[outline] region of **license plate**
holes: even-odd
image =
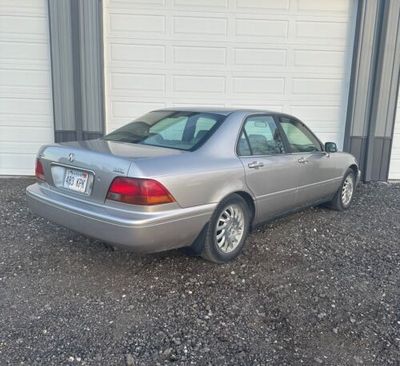
[[[70,169],[66,169],[65,174],[64,183],[63,187],[68,189],[82,193],[86,192],[88,182],[89,174],[88,172],[78,170]]]

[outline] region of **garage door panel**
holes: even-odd
[[[18,123],[18,115],[22,115],[33,114],[35,115],[51,117],[51,110],[48,105],[51,103],[51,99],[36,99],[10,98],[6,98],[2,97],[0,100],[0,115],[5,114],[10,116],[14,116],[15,123]],[[50,125],[47,122],[46,125]]]
[[[2,63],[8,60],[11,60],[20,64],[26,64],[28,61],[36,64],[39,63],[46,66],[48,65],[49,57],[49,51],[48,44],[44,43],[38,43],[34,42],[30,43],[18,42],[11,42],[0,41],[0,50],[1,54],[0,61]]]
[[[2,5],[1,10],[1,14],[8,15],[20,15],[18,16],[26,15],[30,15],[42,17],[46,17],[47,5],[46,1],[30,0],[2,0],[1,5]]]
[[[0,70],[0,86],[7,87],[24,86],[26,87],[28,83],[30,88],[39,88],[41,87],[47,90],[50,86],[50,81],[48,76],[48,72],[44,71],[32,70]]]
[[[201,106],[205,107],[216,108],[222,108],[225,106],[222,104],[205,102],[203,103],[204,102],[195,103],[188,101],[188,102],[184,103],[186,102],[173,103],[172,106],[175,107],[185,107],[196,106],[201,107]]]
[[[1,175],[32,175],[32,163],[33,165],[35,160],[34,158],[34,154],[30,153],[20,152],[10,154],[6,153],[1,153],[0,157]],[[40,146],[40,144],[37,144],[37,150]]]
[[[29,113],[27,114],[19,114],[17,123],[15,120],[15,114],[10,115],[4,114],[0,114],[0,127],[16,127],[21,128],[21,131],[25,131],[25,129],[47,126],[50,128],[48,123],[49,117],[48,115],[34,115]],[[52,138],[51,140],[47,142],[52,142]]]
[[[165,30],[165,17],[160,15],[140,14],[111,14],[110,19],[110,26],[112,31],[119,32],[136,34],[154,33],[158,33],[162,34]]]
[[[254,102],[246,104],[241,101],[237,103],[234,103],[231,105],[239,108],[250,109],[264,109],[279,112],[283,112],[284,108],[284,106],[283,105],[264,103],[262,102],[258,103]]]
[[[343,89],[342,91],[343,80],[339,79],[317,78],[293,78],[292,89],[294,94],[310,95],[319,94],[323,91],[325,95],[342,95]]]
[[[28,34],[31,36],[37,35],[37,38],[44,38],[44,35],[47,30],[46,25],[42,17],[34,16],[22,16],[0,15],[0,33],[3,35],[8,33],[15,34]]]
[[[132,8],[136,9],[141,7],[146,8],[152,7],[157,8],[164,7],[166,3],[166,0],[109,0],[110,5],[115,8]]]
[[[125,100],[123,101],[117,100],[112,103],[112,110],[109,111],[109,115],[111,116],[112,123],[109,124],[108,129],[112,130],[116,129],[130,121],[143,115],[151,110],[166,108],[166,103],[162,103],[155,101],[145,101],[137,102],[133,100]]]
[[[257,19],[242,18],[240,19],[236,19],[235,23],[236,35],[239,36],[264,37],[273,37],[286,38],[288,34],[288,21],[279,20]]]
[[[294,50],[294,62],[295,66],[300,67],[335,67],[342,71],[346,64],[346,57],[345,52],[341,51],[334,51],[298,50]]]
[[[173,4],[176,9],[182,8],[187,10],[188,9],[202,9],[200,10],[209,9],[226,9],[228,6],[228,0],[204,0],[200,1],[196,0],[173,0]]]
[[[249,95],[250,94],[262,94],[266,95],[273,94],[283,94],[285,90],[285,78],[268,78],[246,77],[233,77],[233,94],[240,95],[245,94]]]
[[[197,47],[191,46],[172,46],[173,58],[173,62],[176,64],[196,64],[205,65],[203,64],[212,65],[226,65],[227,51],[226,47],[207,47],[201,46]]]
[[[347,37],[347,22],[334,22],[308,21],[296,21],[296,35],[301,38],[323,38],[329,40],[341,39],[345,40]]]
[[[389,179],[392,180],[396,180],[396,181],[400,180],[400,167],[399,169],[400,163],[400,158],[398,158],[396,157],[400,155],[400,152],[398,152],[395,158],[394,156],[391,161],[391,169]]]
[[[33,174],[35,156],[40,146],[53,141],[53,124],[48,25],[46,0],[12,1],[4,0],[0,4],[0,174]]]
[[[291,105],[291,113],[305,120],[310,121],[325,121],[323,122],[332,121],[340,121],[341,109],[340,105],[333,106],[331,105],[327,106],[319,105],[321,106],[309,105]]]
[[[199,94],[203,93],[212,94],[217,94],[224,95],[226,90],[226,81],[225,77],[213,76],[205,76],[177,75],[172,76],[172,91],[176,94],[192,92],[194,90]]]
[[[51,141],[53,133],[51,127],[40,127],[38,126],[30,128],[18,126],[0,126],[0,141],[3,142],[13,143],[28,142],[34,142],[43,143],[43,141]]]
[[[122,125],[124,116],[139,114],[140,105],[149,106],[160,103],[166,106],[186,105],[235,106],[252,108],[268,108],[286,112],[297,111],[315,127],[315,131],[342,145],[351,60],[355,18],[355,0],[343,0],[329,2],[298,0],[291,1],[259,0],[204,1],[196,0],[174,0],[159,5],[121,1],[105,1],[104,14],[105,65],[108,130]],[[146,23],[142,29],[130,24],[133,18],[141,24]],[[126,108],[127,103],[132,103],[132,107]]]
[[[262,1],[256,0],[235,0],[235,8],[241,11],[247,11],[252,10],[258,12],[261,10],[269,10],[267,11],[276,10],[288,10],[290,4],[289,0],[282,0],[278,1],[274,0],[266,0]]]
[[[391,157],[389,173],[389,179],[400,180],[400,99],[399,97],[397,104],[396,116],[395,121],[394,131],[392,145]]]
[[[283,49],[254,48],[233,48],[234,58],[234,65],[241,66],[251,66],[258,65],[266,67],[273,66],[285,66],[287,58],[287,50]]]
[[[0,154],[3,155],[11,156],[15,154],[21,154],[21,153],[29,155],[32,157],[36,154],[40,147],[41,142],[25,142],[19,141],[17,145],[15,142],[6,142],[2,141],[1,143],[0,150]]]
[[[113,104],[113,108],[112,112],[114,118],[118,119],[126,120],[126,121],[130,119],[134,116],[139,116],[147,112],[152,109],[157,109],[165,107],[165,103],[149,102],[144,102],[122,101],[115,101]]]
[[[49,72],[44,70],[27,70],[5,69],[2,70],[0,65],[0,98],[3,99],[3,102],[0,101],[0,105],[5,106],[4,107],[4,111],[6,112],[10,110],[10,106],[15,108],[14,101],[9,100],[12,98],[19,101],[22,99],[37,100],[39,99],[38,103],[45,102],[45,107],[48,112],[49,95],[47,94],[51,87],[51,82],[49,78]],[[20,112],[22,110],[21,105],[26,105],[22,101],[19,105]],[[3,105],[6,103],[11,103],[9,107]]]
[[[141,93],[152,92],[162,93],[165,89],[165,76],[161,74],[153,74],[149,73],[147,74],[121,73],[117,73],[112,76],[111,83],[113,89],[120,92],[124,93],[128,91]]]
[[[352,9],[354,5],[351,0],[345,0],[325,1],[323,8],[321,5],[321,0],[297,0],[297,5],[299,10],[302,11],[311,12],[309,11],[324,13],[329,12],[342,13],[345,15],[349,13]]]
[[[197,17],[189,16],[177,16],[173,18],[173,30],[175,34],[180,34],[184,36],[191,35],[198,35],[202,37],[206,35],[226,36],[227,32],[227,18],[223,17],[209,17],[195,16]]]
[[[155,45],[151,44],[147,45],[135,44],[113,44],[111,47],[111,57],[114,62],[121,62],[122,66],[128,62],[143,64],[152,63],[161,64],[165,63],[165,57],[166,47],[162,45]]]

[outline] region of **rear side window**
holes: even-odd
[[[239,155],[243,156],[256,155],[268,155],[284,153],[284,147],[279,130],[272,116],[255,115],[248,117],[244,124],[239,140],[237,150]]]
[[[280,117],[280,123],[289,143],[290,149],[294,152],[306,152],[321,151],[322,149],[320,144],[318,140],[311,132],[308,128],[298,121],[294,120],[284,117]]]
[[[178,149],[183,150],[194,150],[210,137],[226,117],[225,116],[212,113],[206,113],[175,111],[155,111],[147,114],[111,133],[104,137],[105,140],[133,143]]]
[[[159,134],[163,139],[170,140],[180,140],[182,139],[187,117],[177,118],[178,119],[171,118],[167,118],[161,121],[149,129],[150,134]]]
[[[198,141],[204,136],[208,133],[208,131],[212,129],[216,122],[214,118],[208,117],[199,117],[197,120],[195,128],[194,137],[195,140]]]

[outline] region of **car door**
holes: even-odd
[[[325,152],[321,143],[315,136],[301,121],[285,116],[279,116],[279,122],[291,154],[297,158],[298,185],[297,206],[305,206],[316,202],[322,200],[331,195],[338,189],[338,185],[342,178],[340,168],[336,166],[335,160],[331,158],[331,155]]]
[[[285,146],[280,131],[273,116],[269,115],[256,114],[248,116],[244,122],[238,143],[237,150],[238,155],[245,169],[246,182],[256,199],[256,213],[255,222],[261,222],[284,213],[293,209],[295,203],[297,186],[298,185],[296,171],[298,167],[297,157],[286,153]]]

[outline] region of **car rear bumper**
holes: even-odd
[[[120,246],[127,247],[138,252],[156,252],[190,245],[210,218],[215,207],[214,204],[203,205],[189,208],[181,208],[164,211],[153,212],[131,211],[75,199],[56,192],[52,189],[36,183],[26,188],[28,207],[36,214],[58,224],[88,236]]]

